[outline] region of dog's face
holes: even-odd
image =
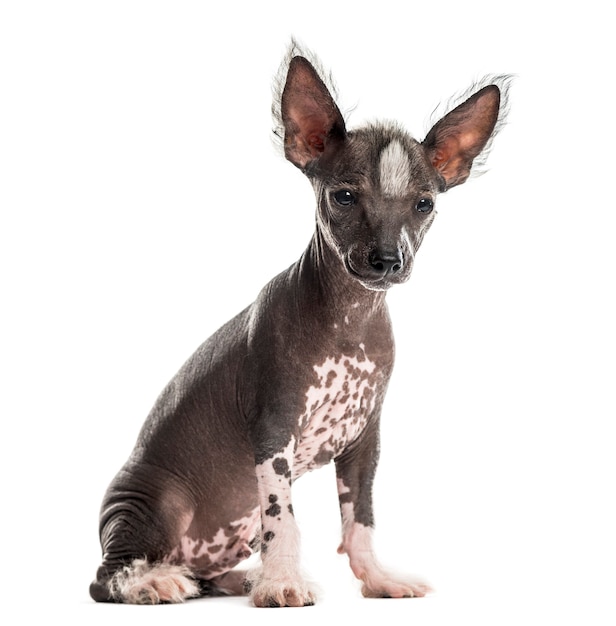
[[[384,290],[408,280],[412,269],[415,255],[435,216],[436,195],[443,187],[442,179],[430,162],[423,146],[403,131],[391,125],[374,125],[348,134],[333,151],[325,155],[306,172],[311,179],[318,199],[317,219],[322,236],[344,265],[345,270],[370,290]]]
[[[431,129],[423,142],[419,143],[398,127],[390,124],[374,124],[349,132],[332,94],[312,64],[301,55],[290,59],[285,85],[280,98],[280,123],[283,130],[285,157],[305,173],[312,182],[318,201],[318,229],[326,243],[336,254],[349,274],[353,276],[365,287],[372,290],[383,290],[407,280],[411,272],[415,254],[434,218],[434,206],[437,193],[462,183],[468,178],[474,161],[487,145],[498,121],[501,90],[494,84],[482,88],[438,121]]]

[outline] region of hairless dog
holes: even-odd
[[[317,199],[315,235],[298,261],[265,285],[256,300],[203,343],[162,392],[142,428],[132,454],[108,488],[101,508],[100,535],[104,559],[89,590],[94,600],[133,603],[178,602],[201,595],[249,593],[255,606],[303,606],[315,603],[315,592],[301,574],[298,530],[292,507],[292,485],[303,473],[335,461],[342,524],[341,553],[345,553],[366,597],[414,597],[430,591],[424,582],[390,575],[379,563],[372,549],[373,516],[372,487],[379,454],[379,424],[381,408],[394,362],[394,341],[385,299],[387,289],[408,279],[419,247],[435,216],[436,195],[464,182],[484,156],[504,117],[508,77],[494,77],[477,84],[419,142],[394,123],[374,123],[349,131],[335,100],[336,92],[314,57],[293,42],[281,69],[273,110],[285,156],[309,178]],[[261,566],[247,573],[234,567],[260,549]]]

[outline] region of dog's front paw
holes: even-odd
[[[383,572],[379,572],[376,576],[371,576],[365,575],[361,577],[363,582],[362,589],[362,596],[370,598],[404,598],[423,597],[432,591],[429,585],[422,581],[413,579],[397,580]]]
[[[260,574],[256,576],[250,576],[247,584],[252,602],[257,607],[271,608],[276,607],[295,607],[310,606],[315,603],[316,595],[307,583],[299,576],[270,577]]]

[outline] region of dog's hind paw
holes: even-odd
[[[200,596],[199,586],[192,576],[191,572],[187,567],[167,564],[149,564],[146,560],[136,559],[129,565],[116,572],[108,584],[111,596],[115,601],[132,604],[180,603],[189,598]]]

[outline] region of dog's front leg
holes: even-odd
[[[375,556],[373,546],[373,529],[374,525],[372,499],[372,487],[378,459],[378,424],[375,422],[369,426],[349,450],[336,459],[336,468],[339,498],[342,521],[342,542],[338,550],[339,554],[348,554],[351,569],[356,577],[362,581],[362,594],[366,597],[420,597],[431,591],[430,587],[419,580],[393,575],[382,567]]]
[[[256,471],[262,523],[261,546],[262,567],[249,575],[248,582],[253,603],[259,607],[306,606],[314,604],[315,595],[303,578],[300,569],[300,540],[299,531],[294,516],[291,498],[292,470],[296,438],[292,438],[283,452],[277,454],[256,465]]]

